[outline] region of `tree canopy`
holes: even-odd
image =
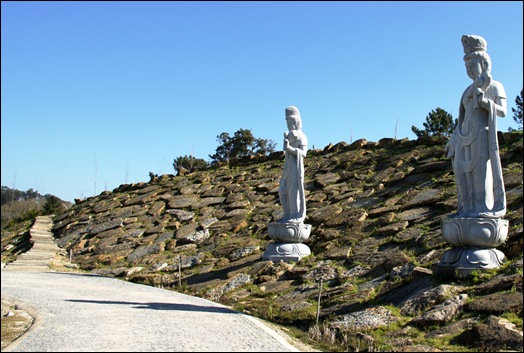
[[[217,140],[219,144],[214,155],[209,156],[213,163],[229,161],[233,159],[237,159],[248,156],[253,156],[258,154],[267,155],[275,151],[276,142],[268,139],[255,138],[250,129],[240,129],[235,132],[233,136],[226,132],[224,132],[217,136]]]
[[[523,126],[523,90],[521,90],[520,94],[521,95],[516,97],[515,101],[516,105],[516,109],[512,107],[513,117],[514,120],[517,124],[517,129],[515,130],[522,130]],[[516,129],[509,128],[510,132]]]
[[[46,196],[41,195],[36,191],[31,188],[24,192],[16,189],[12,189],[6,186],[1,186],[1,204],[3,205],[9,202],[16,201],[32,199],[42,199]]]
[[[411,128],[414,134],[418,137],[429,137],[433,136],[438,137],[444,136],[449,137],[453,132],[457,124],[456,119],[454,120],[451,114],[447,112],[443,109],[438,107],[434,110],[433,110],[427,115],[425,124],[423,122],[424,130],[419,130],[416,126],[412,126]]]

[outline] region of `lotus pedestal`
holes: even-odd
[[[507,237],[509,224],[508,220],[484,218],[446,218],[442,220],[441,227],[442,235],[445,240],[455,246],[454,248],[445,252],[437,266],[439,270],[446,271],[450,269],[455,269],[459,275],[466,275],[477,269],[490,269],[500,267],[505,256],[503,252],[494,248],[505,242]]]
[[[270,238],[276,242],[269,243],[265,250],[263,257],[264,260],[270,260],[274,262],[285,261],[285,262],[298,261],[302,258],[311,254],[309,247],[302,242],[308,239],[311,231],[311,225],[302,223],[273,222],[268,224],[268,231]]]

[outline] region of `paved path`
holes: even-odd
[[[198,352],[277,352],[300,351],[283,336],[255,318],[229,309],[217,303],[168,290],[128,282],[118,279],[89,274],[57,272],[41,266],[38,261],[49,263],[45,256],[37,258],[27,256],[28,263],[21,265],[10,264],[1,270],[1,297],[12,302],[35,318],[33,325],[24,335],[2,351],[9,352],[40,352],[44,351],[61,352],[157,352],[161,351]],[[41,234],[32,231],[32,236]]]
[[[263,324],[255,318],[233,311],[217,303],[171,291],[96,275],[69,273],[45,272],[2,271],[1,288],[2,298],[12,301],[35,318],[35,322],[27,333],[3,351],[34,352],[50,351],[55,352],[116,352],[130,351],[135,352],[172,351],[185,352],[279,352],[300,351],[288,343],[285,338]]]

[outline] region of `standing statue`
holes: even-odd
[[[302,131],[302,124],[299,110],[295,106],[290,106],[285,109],[286,119],[288,130],[284,135],[284,141],[283,143],[285,155],[285,162],[279,188],[279,197],[284,213],[280,223],[300,223],[305,219],[306,211],[304,185],[304,158],[307,154],[308,146],[307,137]]]
[[[505,254],[495,248],[505,242],[508,233],[509,221],[500,219],[506,214],[506,199],[497,136],[497,117],[504,117],[507,111],[506,96],[504,88],[501,83],[492,79],[491,72],[491,61],[487,51],[487,42],[483,37],[476,35],[462,35],[466,72],[473,82],[463,93],[460,102],[458,123],[446,147],[447,156],[451,158],[457,189],[458,210],[456,214],[442,220],[441,231],[445,240],[456,247],[444,253],[439,264],[440,268],[454,268],[461,274],[466,274],[476,269],[498,268],[501,264]]]
[[[491,60],[486,51],[487,44],[484,38],[474,35],[465,35],[461,38],[465,53],[464,58],[467,74],[474,81],[464,92],[461,99],[457,126],[446,147],[449,157],[451,158],[457,186],[458,210],[457,217],[475,217],[500,218],[504,216],[506,211],[506,202],[502,171],[498,150],[497,127],[497,117],[504,117],[507,111],[506,96],[504,88],[501,83],[492,79],[491,74]]]
[[[301,242],[308,240],[311,230],[311,225],[303,223],[306,217],[306,205],[304,185],[304,162],[308,149],[307,137],[302,131],[302,123],[299,110],[294,106],[290,106],[285,109],[285,114],[288,131],[284,133],[284,140],[283,144],[285,155],[284,167],[279,186],[279,198],[283,211],[283,217],[279,220],[268,224],[269,237],[276,241],[267,245],[263,257],[264,259],[276,262],[281,261],[296,261],[311,254],[309,247]]]

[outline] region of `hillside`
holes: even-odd
[[[476,272],[465,278],[437,276],[433,270],[443,252],[450,248],[440,234],[440,219],[456,212],[456,191],[451,165],[444,152],[445,140],[403,140],[383,139],[378,142],[359,140],[349,145],[343,142],[318,150],[310,150],[306,159],[307,223],[312,224],[312,235],[306,242],[313,254],[297,263],[274,263],[260,259],[265,247],[271,240],[267,234],[267,224],[281,215],[277,191],[283,164],[283,153],[274,153],[269,157],[239,161],[235,164],[179,176],[168,175],[154,176],[150,182],[125,185],[78,202],[64,213],[55,217],[53,231],[58,245],[72,254],[73,261],[86,271],[184,292],[222,303],[282,325],[304,340],[325,350],[374,351],[488,351],[506,349],[522,351],[522,341],[523,141],[521,132],[499,133],[500,150],[508,203],[507,219],[510,225],[508,240],[498,248],[506,254],[506,262],[502,269]],[[317,319],[317,303],[321,309]]]
[[[34,219],[34,215],[40,213],[45,213],[50,214],[57,211],[60,213],[65,211],[71,204],[70,202],[64,201],[55,196],[50,194],[42,195],[32,189],[25,191],[21,191],[16,189],[12,189],[6,186],[1,186],[1,217],[2,231],[11,221],[18,222],[30,219]]]

